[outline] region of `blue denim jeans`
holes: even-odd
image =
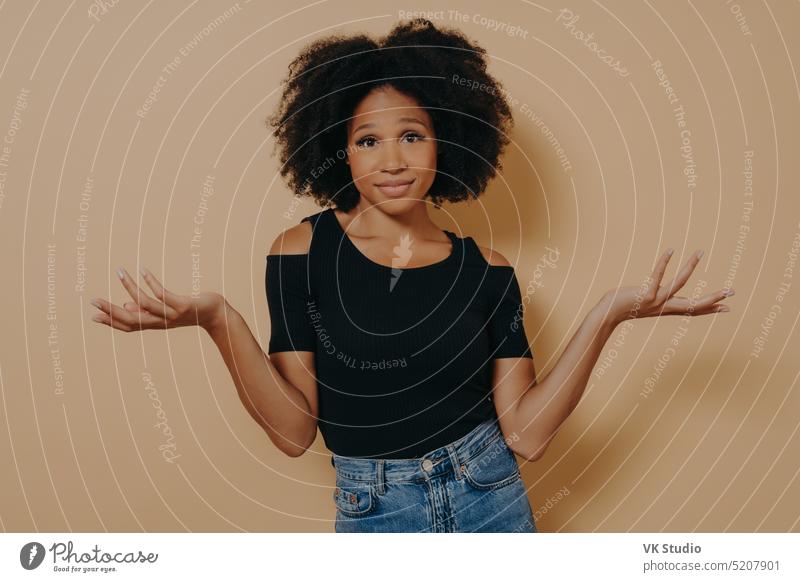
[[[465,436],[451,443],[429,452],[419,458],[405,459],[380,459],[347,457],[334,454],[331,461],[336,470],[336,485],[333,495],[336,508],[335,532],[537,532],[527,494],[513,451],[508,447],[497,420],[493,418],[480,424]]]

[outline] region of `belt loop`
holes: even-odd
[[[385,474],[384,459],[378,459],[376,467],[377,493],[381,495],[385,493]]]
[[[446,446],[453,468],[456,479],[459,481],[463,478],[462,468],[462,464],[456,449],[451,443]]]

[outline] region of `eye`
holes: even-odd
[[[366,136],[356,141],[356,146],[360,148],[371,147],[378,141],[372,136]]]
[[[413,143],[424,140],[425,138],[424,136],[418,133],[414,132],[406,132],[408,133],[404,134],[403,139],[408,138],[412,140],[408,143]]]

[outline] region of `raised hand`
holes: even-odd
[[[91,303],[102,311],[91,318],[95,321],[126,332],[149,329],[162,329],[193,325],[198,325],[207,328],[217,323],[224,311],[225,301],[221,294],[210,292],[201,292],[195,297],[176,294],[165,289],[157,279],[146,269],[142,269],[142,276],[154,294],[155,300],[143,291],[121,266],[117,272],[122,284],[134,301],[126,303],[121,307],[101,298],[95,298]]]
[[[622,287],[610,291],[604,296],[605,307],[610,317],[617,322],[630,319],[666,315],[686,315],[695,316],[730,311],[729,306],[718,303],[734,294],[733,289],[722,289],[693,300],[675,294],[684,286],[699,262],[703,251],[696,252],[689,258],[681,271],[666,285],[662,286],[661,282],[672,254],[671,248],[663,254],[654,269],[646,285],[639,287]]]

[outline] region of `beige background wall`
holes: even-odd
[[[583,399],[541,461],[521,468],[541,531],[800,531],[798,336],[800,266],[793,262],[800,243],[798,84],[798,3],[777,1],[522,2],[314,2],[113,2],[36,3],[5,1],[0,14],[0,133],[6,141],[0,168],[0,231],[3,240],[2,341],[0,356],[0,524],[4,531],[333,531],[333,470],[320,436],[309,453],[295,460],[282,456],[242,408],[227,370],[210,338],[196,328],[128,335],[91,322],[90,298],[102,295],[120,304],[128,298],[112,271],[146,265],[173,291],[218,290],[243,314],[264,348],[270,334],[264,287],[265,253],[276,234],[319,209],[306,200],[296,202],[280,180],[264,120],[277,103],[277,88],[289,61],[307,41],[329,32],[387,32],[405,10],[440,11],[437,22],[462,29],[488,49],[491,69],[512,96],[516,123],[503,174],[480,201],[438,211],[436,222],[503,251],[515,264],[524,292],[534,290],[524,319],[540,376],[552,367],[587,312],[607,288],[640,283],[665,247],[677,249],[668,277],[697,248],[707,253],[682,294],[733,286],[732,312],[683,322],[677,317],[638,321],[609,340]],[[596,45],[621,62],[615,71],[572,33],[593,34]],[[671,103],[653,62],[660,61],[678,102]],[[156,397],[174,440],[167,444],[151,396]],[[162,87],[147,112],[142,109],[163,73]],[[674,107],[685,113],[684,141]],[[562,7],[579,17],[569,28]]]

